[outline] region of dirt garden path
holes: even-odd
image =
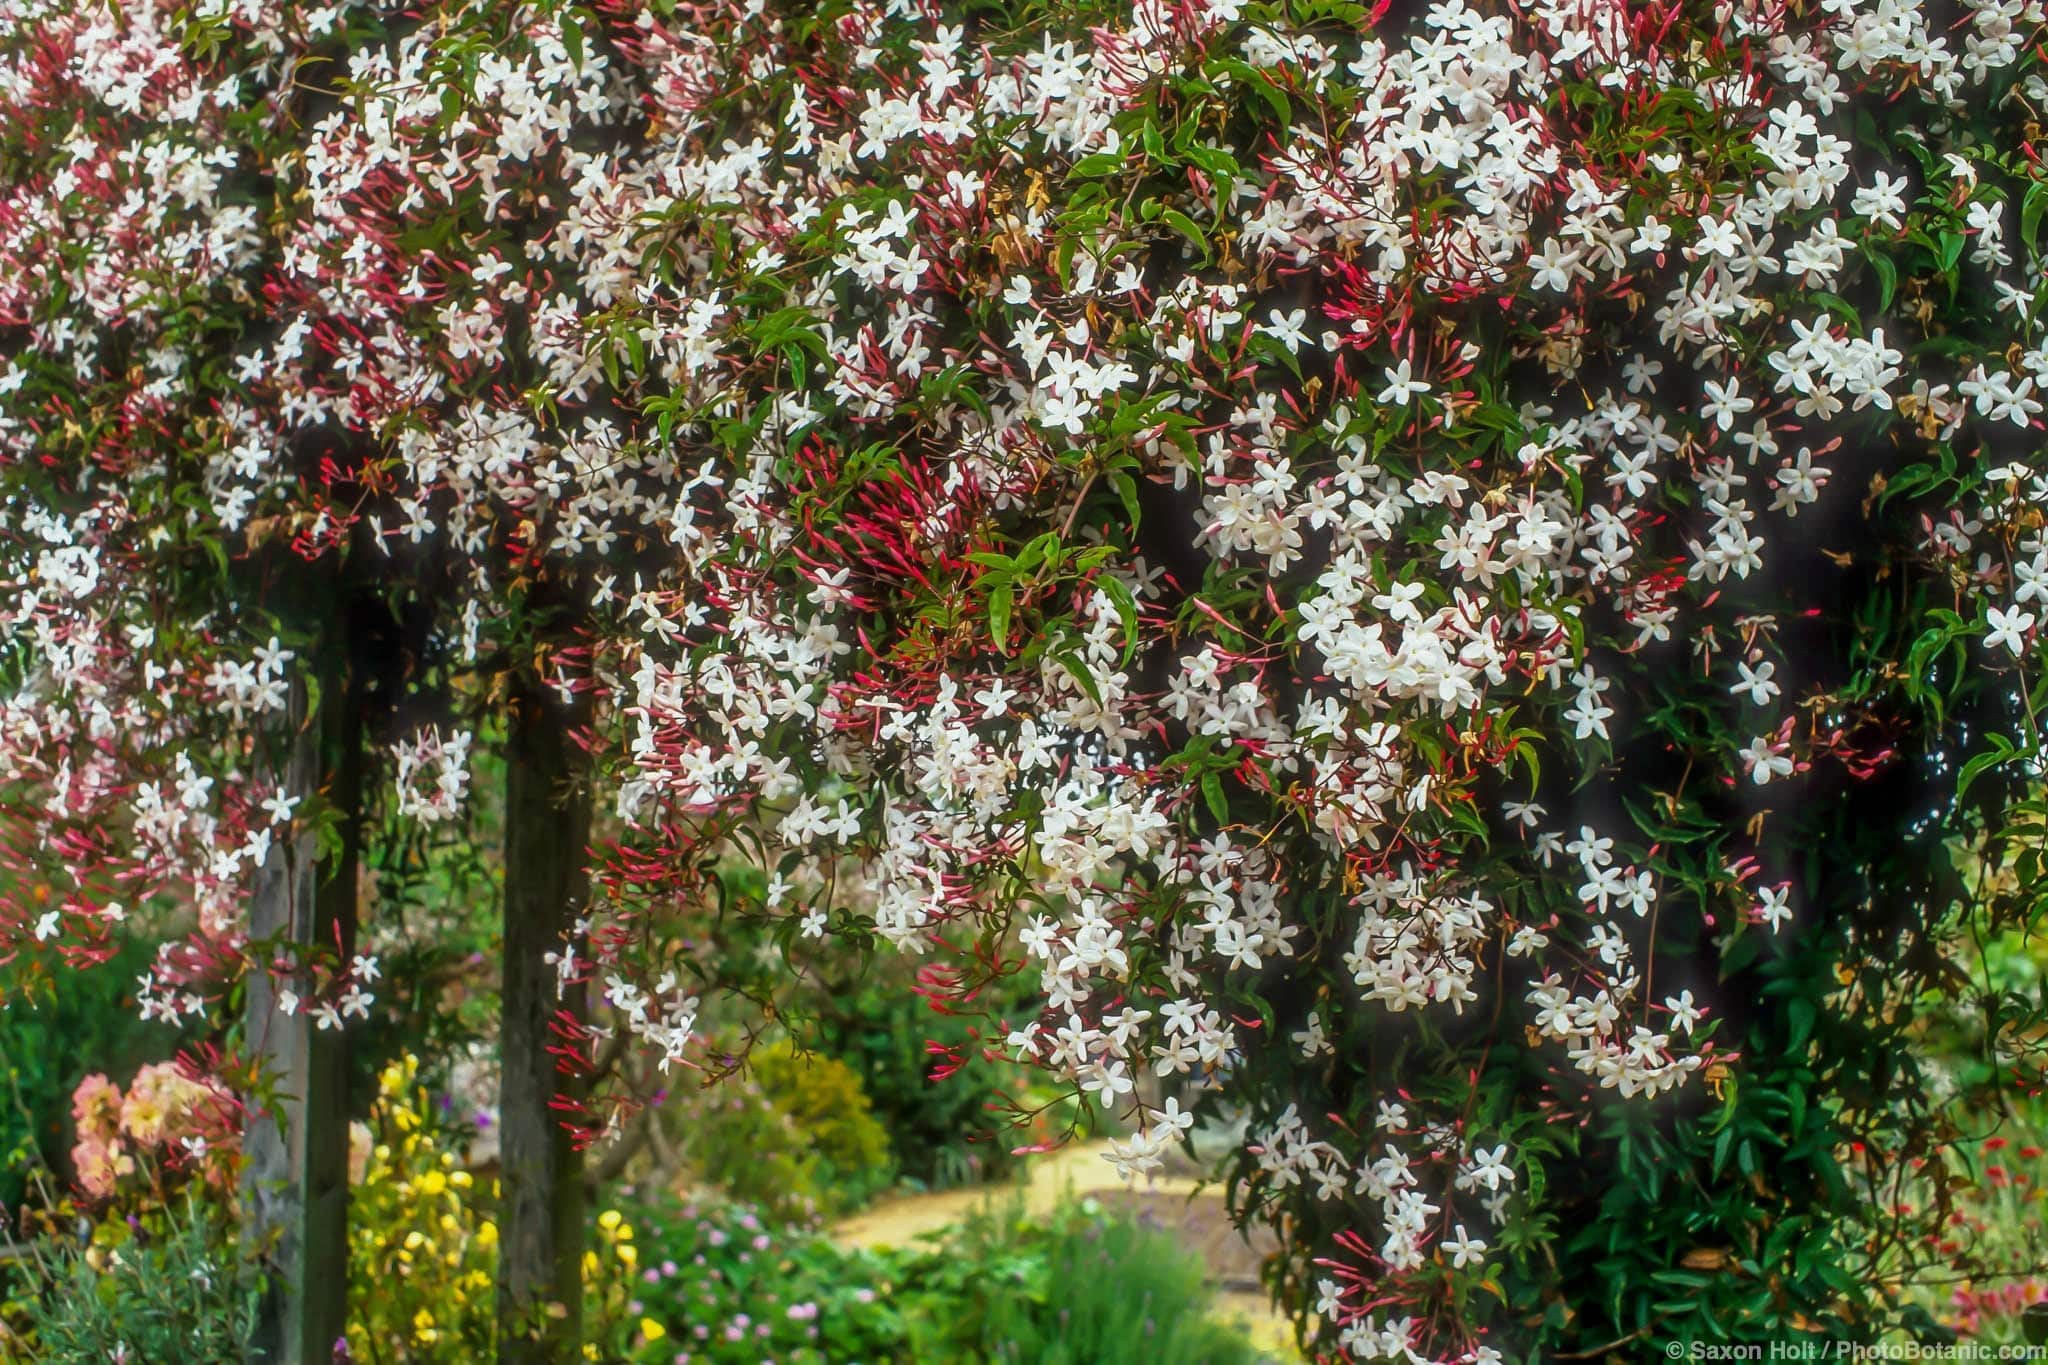
[[[1177,1232],[1179,1241],[1202,1254],[1217,1289],[1220,1315],[1243,1319],[1255,1344],[1281,1365],[1300,1361],[1287,1321],[1272,1309],[1258,1281],[1258,1264],[1270,1246],[1262,1241],[1247,1242],[1229,1223],[1220,1191],[1183,1176],[1162,1175],[1126,1186],[1105,1158],[1106,1142],[1081,1143],[1027,1160],[1024,1179],[957,1190],[892,1197],[828,1229],[836,1242],[855,1247],[901,1246],[962,1220],[977,1210],[1021,1198],[1027,1211],[1048,1211],[1065,1200],[1086,1196],[1114,1208],[1129,1210]]]

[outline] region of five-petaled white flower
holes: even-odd
[[[1483,1263],[1488,1244],[1484,1240],[1469,1236],[1464,1225],[1455,1226],[1455,1237],[1446,1239],[1441,1244],[1443,1249],[1451,1254],[1453,1269],[1459,1269]]]
[[[1779,694],[1781,689],[1772,679],[1775,672],[1775,663],[1766,661],[1754,666],[1738,662],[1737,667],[1741,679],[1729,688],[1731,694],[1747,693],[1753,704],[1764,705]]]
[[[1701,414],[1704,419],[1712,422],[1722,431],[1730,430],[1739,416],[1754,409],[1755,401],[1739,392],[1739,382],[1732,378],[1724,385],[1711,380],[1704,381],[1703,387],[1708,399],[1702,406]]]
[[[2025,636],[2035,623],[2034,615],[2015,608],[2009,611],[1993,606],[1987,613],[1987,622],[1991,628],[1986,638],[1987,646],[1994,649],[2002,646],[2018,657],[2025,649]]]
[[[1765,888],[1760,891],[1755,913],[1758,920],[1777,932],[1793,917],[1789,904],[1790,888],[1787,884],[1774,888]]]
[[[1165,1100],[1163,1108],[1155,1112],[1153,1117],[1161,1130],[1171,1134],[1186,1134],[1195,1124],[1195,1116],[1181,1108],[1176,1098],[1169,1097]]]
[[[1679,996],[1666,998],[1664,1004],[1672,1014],[1672,1027],[1683,1030],[1689,1037],[1704,1014],[1704,1010],[1695,1004],[1690,989],[1679,992]]]
[[[981,719],[995,719],[1004,714],[1010,701],[1018,695],[1017,691],[1006,686],[999,680],[976,692],[973,699],[982,707]]]
[[[1515,1177],[1514,1171],[1506,1163],[1508,1149],[1506,1144],[1500,1144],[1490,1151],[1475,1148],[1472,1154],[1470,1172],[1473,1180],[1491,1190],[1497,1190],[1502,1183],[1511,1183]]]
[[[1414,397],[1431,392],[1431,385],[1426,381],[1415,379],[1410,361],[1404,358],[1393,367],[1385,369],[1384,373],[1388,381],[1388,385],[1376,395],[1376,401],[1383,404],[1402,406],[1410,403]]]
[[[1755,785],[1766,785],[1775,778],[1789,776],[1794,770],[1794,762],[1789,756],[1779,751],[1767,737],[1758,737],[1737,753]]]

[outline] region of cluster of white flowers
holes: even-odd
[[[426,729],[391,746],[395,774],[395,810],[399,815],[431,825],[457,816],[465,804],[470,780],[469,755],[475,737],[466,730],[445,734],[437,727]]]

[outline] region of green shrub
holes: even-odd
[[[1090,1200],[1038,1219],[1014,1209],[981,1214],[958,1229],[935,1251],[919,1259],[910,1278],[925,1310],[915,1315],[915,1358],[993,1365],[1119,1365],[1134,1361],[1169,1361],[1181,1365],[1250,1365],[1259,1355],[1243,1334],[1210,1316],[1212,1297],[1202,1262],[1163,1231],[1130,1217],[1106,1217]]]
[[[888,1134],[875,1119],[861,1077],[843,1061],[816,1053],[801,1053],[785,1041],[760,1050],[752,1059],[755,1077],[768,1101],[791,1121],[818,1159],[820,1178],[834,1196],[832,1202],[856,1206],[888,1186],[894,1174]]]
[[[782,1365],[869,1365],[910,1360],[910,1316],[895,1281],[904,1258],[894,1253],[841,1249],[808,1227],[777,1224],[752,1207],[681,1200],[667,1194],[651,1194],[634,1205],[630,1215],[642,1235],[641,1283],[629,1311],[643,1318],[642,1335],[663,1334],[642,1358],[667,1362],[686,1352],[693,1365],[753,1365],[770,1358]]]
[[[254,1324],[261,1284],[256,1271],[237,1257],[232,1220],[188,1190],[182,1200],[130,1217],[109,1217],[95,1227],[87,1243],[52,1235],[34,1240],[20,1269],[19,1290],[8,1302],[8,1334],[0,1337],[0,1361],[77,1365],[148,1365],[169,1361],[187,1365],[240,1365]]]
[[[874,1119],[858,1073],[830,1056],[798,1053],[785,1041],[756,1048],[748,1072],[711,1085],[687,1099],[678,1111],[689,1160],[703,1179],[737,1201],[761,1205],[772,1217],[785,1221],[843,1214],[865,1203],[894,1180],[888,1135]]]
[[[434,1108],[417,1086],[418,1064],[408,1058],[385,1069],[369,1123],[351,1133],[352,1163],[360,1169],[352,1183],[348,1230],[351,1290],[346,1337],[357,1360],[457,1361],[487,1356],[494,1344],[494,1284],[497,1228],[492,1220],[497,1191],[460,1169],[433,1125]]]
[[[357,1361],[460,1365],[494,1357],[500,1325],[495,1312],[498,1188],[459,1166],[427,1091],[419,1086],[420,1062],[409,1055],[383,1069],[369,1124],[352,1132],[352,1161],[361,1166],[351,1192],[349,1237],[351,1293],[346,1337]],[[598,1213],[584,1257],[583,1328],[597,1360],[622,1360],[640,1342],[637,1328],[624,1311],[640,1256],[633,1226],[612,1209]]]
[[[1012,1147],[1035,1139],[1008,1125],[1007,1114],[1022,1103],[1025,1074],[1017,1067],[982,1057],[988,1026],[975,1018],[936,1011],[895,973],[879,969],[816,1002],[816,1046],[852,1066],[862,1078],[874,1115],[886,1130],[901,1176],[932,1189],[970,1184],[1000,1175],[1013,1164]],[[1017,995],[1017,1017],[1030,1012]],[[1001,1001],[989,1007],[1000,1014]]]
[[[1249,1365],[1258,1355],[1242,1334],[1210,1317],[1211,1299],[1202,1264],[1165,1233],[1083,1202],[1046,1217],[1027,1217],[1017,1210],[985,1213],[921,1247],[899,1250],[845,1249],[808,1227],[777,1227],[749,1207],[721,1207],[656,1195],[640,1202],[630,1214],[643,1237],[642,1284],[628,1310],[655,1323],[661,1349],[634,1358],[667,1361],[684,1352],[695,1365],[918,1365],[1113,1365],[1157,1361],[1180,1365]]]

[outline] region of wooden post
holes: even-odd
[[[329,1365],[344,1330],[347,1304],[348,1054],[343,1030],[318,1030],[308,1010],[286,1015],[277,1008],[280,984],[269,971],[254,971],[246,980],[245,1035],[279,1101],[270,1112],[252,1109],[243,1138],[244,1237],[265,1268],[267,1281],[247,1359],[267,1365]],[[255,879],[250,906],[250,938],[277,941],[281,952],[301,955],[311,945],[353,950],[362,768],[359,701],[344,672],[316,657],[310,661],[321,684],[316,707],[303,680],[295,682],[288,707],[289,738],[277,773],[284,793],[305,798],[320,790],[342,812],[343,851],[322,867],[317,838],[303,822],[296,838],[276,844]],[[312,646],[316,654],[334,648],[325,638]]]
[[[515,689],[509,708],[505,824],[500,1106],[501,1200],[497,1294],[500,1361],[513,1365],[548,1365],[580,1359],[584,1201],[581,1153],[574,1148],[553,1101],[573,1083],[558,1074],[550,1052],[552,1019],[563,1008],[581,1015],[582,986],[559,993],[557,969],[547,959],[572,947],[570,934],[587,896],[586,850],[591,817],[590,798],[571,731],[573,713],[537,686]]]

